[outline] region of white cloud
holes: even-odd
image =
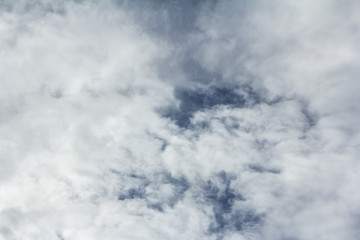
[[[200,3],[189,2],[142,3],[81,1],[44,1],[20,2],[1,1],[0,22],[0,236],[5,239],[62,239],[302,239],[356,239],[358,235],[359,199],[357,192],[358,172],[359,120],[357,71],[360,58],[358,54],[359,22],[358,3],[354,1],[343,3],[333,1],[303,2],[227,1]]]

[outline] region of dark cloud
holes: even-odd
[[[131,199],[141,198],[141,199],[145,198],[145,190],[146,184],[145,187],[142,186],[136,189],[137,188],[132,188],[128,190],[124,193],[122,193],[118,196],[118,200],[122,200]]]
[[[249,169],[255,172],[260,173],[269,173],[278,174],[282,172],[278,169],[267,168],[257,164],[250,164],[249,167]]]
[[[318,122],[319,118],[317,114],[309,109],[309,104],[303,103],[303,107],[301,111],[304,117],[306,124],[304,128],[304,132],[305,132],[310,129],[314,127],[315,127]]]

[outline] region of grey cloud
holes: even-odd
[[[138,21],[141,25],[145,26],[144,30],[148,32],[149,34],[169,41],[172,45],[183,46],[184,42],[188,41],[188,36],[193,32],[198,30],[196,24],[199,13],[205,11],[209,11],[215,7],[217,0],[204,1],[200,0],[168,1],[164,0],[146,1],[141,0],[139,1],[114,0],[115,3],[122,8],[125,8],[135,13]]]

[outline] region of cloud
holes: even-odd
[[[129,239],[357,239],[358,233],[360,196],[357,192],[359,145],[358,69],[359,7],[357,1],[301,1],[150,1],[5,1],[0,1],[0,196],[0,237],[12,240],[52,239],[56,240]]]

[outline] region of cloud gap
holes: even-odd
[[[149,175],[144,175],[132,174],[128,175],[128,181],[131,181],[131,178],[136,178],[139,182],[136,187],[125,189],[120,192],[118,196],[118,200],[123,201],[128,200],[141,199],[145,201],[148,207],[158,211],[163,212],[166,207],[173,208],[179,201],[183,199],[185,192],[190,188],[190,184],[185,176],[174,177],[170,172],[163,171],[165,172],[156,173]]]
[[[251,209],[235,207],[237,202],[245,202],[246,198],[235,189],[231,187],[231,182],[236,179],[236,174],[228,173],[224,171],[219,171],[212,179],[205,181],[202,187],[203,194],[202,196],[204,201],[212,206],[213,216],[214,217],[208,228],[208,233],[218,235],[220,240],[224,234],[229,231],[243,231],[261,224],[263,220],[264,216]]]
[[[189,89],[191,88],[179,88],[175,89],[174,95],[180,103],[179,107],[171,106],[160,111],[162,116],[173,120],[180,128],[191,128],[192,126],[191,119],[196,112],[207,111],[205,110],[211,109],[217,106],[224,106],[232,108],[242,108],[251,106],[260,102],[260,98],[252,88],[248,86],[240,87],[223,87],[211,86],[213,87]],[[207,123],[203,123],[205,128]]]

